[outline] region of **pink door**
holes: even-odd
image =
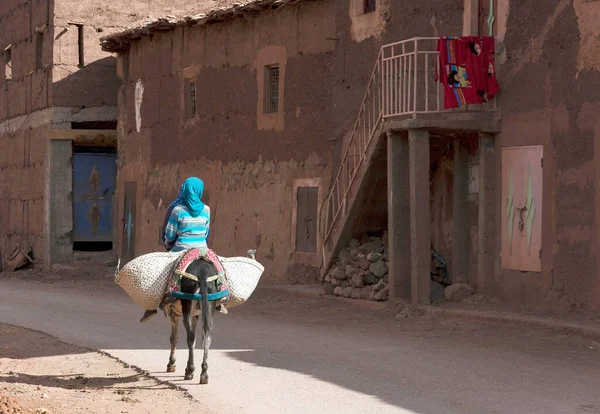
[[[526,271],[541,271],[541,255],[542,179],[543,167],[542,169],[543,146],[532,146],[530,147],[507,147],[502,150],[502,223],[501,268],[506,269]]]

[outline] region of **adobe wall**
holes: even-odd
[[[333,20],[333,2],[329,1],[318,7],[311,2],[205,28],[179,29],[150,39],[144,38],[132,47],[128,66],[121,71],[127,80],[121,88],[119,167],[118,178],[119,188],[126,181],[138,181],[137,254],[159,249],[158,234],[166,207],[176,195],[178,188],[186,177],[197,174],[205,181],[207,200],[212,212],[211,246],[224,256],[245,255],[248,249],[257,248],[259,257],[266,267],[265,282],[279,283],[295,278],[301,281],[316,280],[316,269],[291,268],[295,254],[291,241],[294,179],[313,178],[328,184],[331,164],[330,120],[332,72],[331,59],[334,42],[325,38],[335,36],[335,27],[324,23]],[[264,65],[279,63],[283,87],[280,91],[280,111],[272,116],[263,114],[258,104]],[[183,98],[184,77],[196,79],[198,115],[186,121]],[[143,92],[137,131],[134,97],[138,79]],[[321,255],[314,253],[295,262],[317,265]],[[119,193],[119,217],[122,217],[123,194]]]
[[[154,0],[146,1],[138,0],[128,1],[125,8],[123,3],[110,0],[56,0],[54,11],[54,30],[56,34],[54,43],[53,92],[53,105],[59,107],[87,107],[116,106],[119,81],[116,75],[116,59],[114,55],[102,51],[99,45],[101,37],[127,28],[133,25],[138,25],[152,16],[159,16],[181,14],[194,8],[194,3],[178,0]],[[77,25],[83,25],[83,49],[84,67],[79,67],[79,37]]]
[[[202,28],[180,29],[140,40],[133,45],[129,54],[121,57],[118,70],[124,80],[119,96],[119,120],[120,154],[118,178],[119,188],[127,181],[137,181],[137,255],[159,249],[158,234],[166,208],[187,176],[198,175],[204,180],[213,217],[210,245],[222,255],[244,255],[248,248],[258,248],[259,259],[266,265],[265,283],[314,282],[321,260],[319,253],[306,255],[295,253],[292,241],[295,180],[309,178],[320,180],[323,198],[329,188],[330,176],[337,171],[342,142],[354,122],[381,44],[416,36],[428,35],[429,22],[435,16],[441,29],[451,34],[460,33],[463,10],[452,1],[441,1],[432,6],[414,6],[408,1],[379,5],[381,11],[369,23],[350,15],[350,3],[330,0],[303,3]],[[265,117],[260,113],[262,67],[272,61],[280,63],[283,78],[283,110],[275,116]],[[185,78],[196,79],[198,114],[193,120],[185,120],[183,92]],[[136,85],[141,104],[137,114],[135,107]],[[123,196],[120,192],[118,218],[122,217]]]
[[[597,184],[600,177],[600,144],[598,130],[598,114],[600,102],[596,92],[600,79],[600,55],[598,47],[600,4],[595,2],[561,0],[554,2],[537,2],[535,6],[522,2],[501,2],[502,10],[508,14],[500,16],[503,23],[498,36],[505,41],[501,47],[499,79],[502,90],[499,100],[503,120],[501,133],[496,138],[497,177],[501,177],[500,155],[503,147],[518,145],[543,145],[543,163],[542,268],[541,273],[505,271],[496,263],[495,285],[502,298],[515,302],[567,308],[600,308],[600,279],[598,269],[600,257],[597,253],[599,231],[599,202]],[[501,185],[497,185],[497,199],[501,200]],[[497,214],[501,214],[502,205],[499,201]],[[502,233],[497,220],[497,235]]]
[[[0,6],[0,50],[3,51],[8,45],[12,45],[11,52],[12,80],[6,81],[4,65],[0,66],[0,257],[11,251],[15,243],[27,242],[34,249],[34,253],[39,259],[43,254],[44,182],[45,132],[51,123],[51,117],[46,109],[51,101],[51,71],[44,67],[51,63],[52,56],[51,47],[52,32],[48,17],[51,13],[53,3],[42,0],[35,0],[27,2],[20,0],[6,0]],[[36,68],[36,49],[35,32],[36,28],[43,33],[42,68]]]

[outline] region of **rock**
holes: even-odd
[[[355,274],[350,280],[350,284],[354,287],[360,288],[364,287],[364,284],[362,275],[358,274]]]
[[[357,248],[360,244],[359,240],[355,239],[352,239],[349,244],[349,246],[352,250],[353,249]]]
[[[360,239],[360,244],[362,245],[369,242],[371,239],[366,235],[368,234],[363,234],[361,238]]]
[[[365,243],[360,246],[359,251],[363,252],[363,253],[367,254],[371,252],[376,251],[384,246],[381,241],[382,240],[378,240],[378,239],[374,241],[370,241]]]
[[[430,295],[431,303],[434,304],[439,304],[445,301],[445,288],[442,284],[432,281],[430,281]]]
[[[358,257],[360,253],[358,249],[353,249],[352,251],[351,249],[351,254],[355,259],[358,258]]]
[[[378,293],[380,291],[386,286],[386,283],[382,278],[377,284],[373,286],[373,291],[374,293]]]
[[[345,249],[341,251],[338,258],[343,268],[343,266],[344,266],[352,260],[352,256],[350,252],[347,250]]]
[[[388,265],[385,261],[380,261],[376,263],[372,263],[369,268],[369,269],[376,277],[381,278],[388,272]]]
[[[388,234],[387,230],[383,232],[381,239],[384,246],[388,246]]]
[[[370,296],[372,291],[372,286],[367,286],[361,289],[360,299],[369,299]]]
[[[341,296],[342,292],[343,292],[343,288],[340,286],[336,286],[338,287],[335,287],[334,291],[334,295],[337,296]]]
[[[365,285],[372,285],[378,282],[378,278],[371,272],[369,270],[363,277],[363,281]]]
[[[330,282],[332,284],[335,286],[341,286],[342,282],[343,281],[337,280],[339,279],[332,278]]]
[[[444,294],[447,301],[460,301],[473,294],[474,290],[468,285],[463,283],[456,283],[445,288]]]
[[[387,284],[383,289],[376,294],[374,296],[373,300],[378,301],[387,301],[388,299],[389,287]]]
[[[380,253],[376,252],[372,252],[367,255],[367,260],[372,263],[378,262],[381,260],[382,260],[383,255]]]
[[[389,273],[386,273],[383,278],[384,282],[388,283],[389,281]]]
[[[360,259],[357,263],[357,265],[360,269],[367,270],[371,264],[371,263],[368,259],[364,258],[362,259]]]
[[[345,274],[348,278],[352,276],[355,273],[356,269],[355,267],[349,264],[347,264],[345,270]]]
[[[353,299],[359,299],[361,298],[361,294],[362,290],[359,288],[354,288],[352,292],[351,297]]]
[[[347,278],[346,274],[345,274],[344,270],[341,269],[336,267],[332,273],[332,278],[334,278],[340,281],[346,280]]]
[[[324,290],[326,295],[333,295],[335,288],[337,287],[330,283],[325,283],[324,286]]]
[[[350,284],[349,280],[346,280],[342,282],[341,285],[342,288],[346,288],[350,286]]]
[[[329,283],[331,282],[332,277],[331,273],[328,273],[324,278],[322,281],[323,283],[323,281]]]
[[[341,294],[342,297],[349,298],[351,297],[353,289],[355,288],[351,287],[347,287],[345,288],[344,288]]]

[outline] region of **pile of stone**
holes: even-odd
[[[348,247],[341,251],[335,263],[324,277],[323,282],[326,294],[356,299],[379,301],[387,301],[389,289],[388,284],[388,260],[387,235],[385,231],[381,237],[364,235],[360,240],[354,239],[350,242]]]

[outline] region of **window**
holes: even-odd
[[[316,252],[317,244],[317,216],[318,194],[318,187],[297,187],[297,194],[296,225],[296,243],[295,250],[299,252]]]
[[[365,14],[372,13],[376,11],[376,0],[363,0],[363,13]]]
[[[78,55],[79,61],[78,65],[81,69],[85,66],[84,55],[84,26],[80,24],[77,25],[78,35]]]
[[[5,80],[10,81],[8,80],[12,80],[12,55],[11,57],[12,48],[13,47],[9,46],[4,50],[3,56],[4,54],[4,64]]]
[[[502,201],[501,219],[502,225],[501,268],[506,269],[537,272],[541,271],[542,215],[543,151],[542,146],[532,146],[530,147],[508,147],[502,149]]]
[[[194,80],[187,80],[186,83],[185,93],[186,99],[186,116],[188,119],[193,118],[196,114],[196,85]]]
[[[35,36],[36,42],[36,70],[39,70],[43,68],[43,33],[37,31]]]
[[[277,113],[279,106],[279,66],[270,66],[266,68],[266,83],[268,95],[266,100],[265,100],[267,104],[266,109],[266,113]]]

